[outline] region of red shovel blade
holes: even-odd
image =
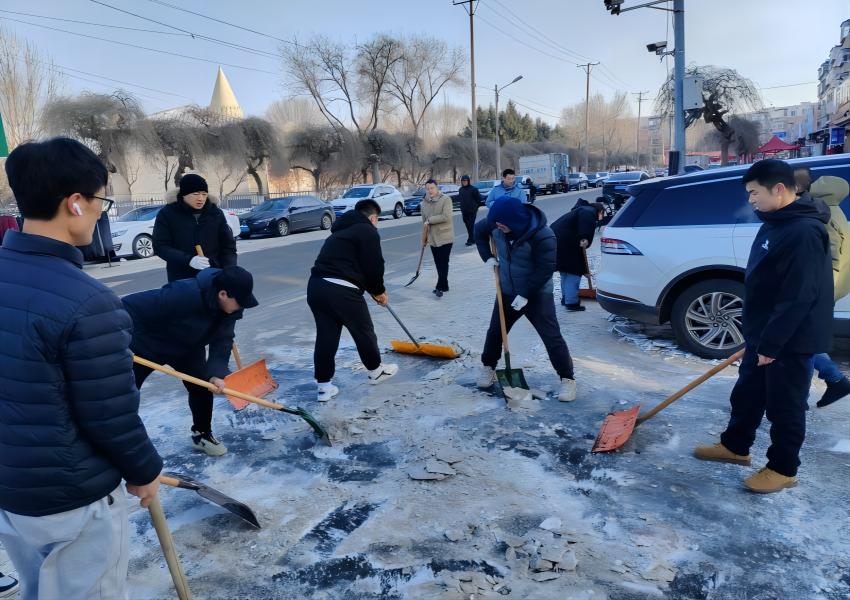
[[[634,407],[624,411],[609,413],[605,419],[592,449],[593,453],[602,452],[609,452],[617,449],[624,445],[631,435],[636,425],[638,413],[640,409],[640,404]]]
[[[225,377],[225,387],[253,396],[262,398],[272,391],[278,388],[278,384],[274,380],[269,372],[264,359],[259,360],[236,371]],[[239,398],[226,396],[236,410],[242,410],[251,403]]]

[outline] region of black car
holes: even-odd
[[[313,196],[306,195],[267,200],[247,213],[240,216],[240,237],[246,239],[259,234],[271,234],[279,236],[285,236],[292,232],[318,228],[325,230],[330,229],[335,218],[332,206]]]
[[[424,198],[426,191],[424,187],[420,187],[410,196],[405,198],[404,203],[404,211],[405,215],[409,216],[421,214],[421,203]],[[455,184],[438,184],[438,187],[443,194],[447,195],[451,198],[454,210],[460,210],[459,190],[459,186]]]
[[[628,197],[627,189],[629,185],[635,184],[651,178],[645,171],[624,171],[611,173],[603,185],[603,197],[609,202],[614,204],[617,211]]]

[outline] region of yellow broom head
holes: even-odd
[[[451,344],[440,344],[428,342],[420,342],[418,348],[412,341],[398,340],[390,340],[393,351],[406,354],[426,356],[443,359],[454,359],[459,357],[462,351],[461,347]]]

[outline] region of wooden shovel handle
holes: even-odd
[[[637,424],[642,423],[650,418],[674,402],[724,369],[743,356],[746,349],[742,349],[727,359],[699,377],[680,390],[675,393],[646,413],[637,418]]]
[[[158,364],[138,356],[134,356],[133,361],[138,364],[202,387],[214,392],[217,391],[216,386],[209,382],[177,371],[169,367]],[[228,396],[236,397],[251,403],[257,404],[265,407],[277,410],[284,410],[286,407],[267,400],[224,387],[223,393]]]
[[[587,277],[589,288],[592,292],[594,289],[592,278],[588,260],[586,248],[582,248],[582,251],[585,265],[587,272]]]
[[[238,350],[235,340],[232,346],[232,353],[238,370],[242,370],[242,364],[241,357]]]
[[[500,282],[500,275],[498,263],[494,268],[496,290],[497,296],[497,301],[499,312],[500,324],[503,347],[506,354],[509,354],[509,349],[505,315]],[[491,235],[490,242],[490,247],[492,255],[498,260],[498,255],[495,243]]]
[[[199,245],[195,245],[196,254],[201,257],[204,257],[204,253],[201,245],[197,244]]]
[[[192,597],[185,574],[180,563],[166,519],[165,515],[158,497],[155,495],[148,507],[150,517],[155,529],[175,587],[179,600],[191,600]]]

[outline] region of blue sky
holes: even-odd
[[[476,83],[487,88],[524,76],[504,94],[525,106],[520,109],[553,122],[561,107],[584,99],[584,74],[575,64],[583,57],[604,63],[592,81],[592,90],[609,95],[616,89],[630,92],[649,91],[651,99],[666,76],[665,65],[645,50],[645,44],[669,38],[672,47],[673,32],[667,33],[667,12],[641,8],[612,18],[604,9],[602,0],[480,0],[476,22]],[[124,85],[138,94],[149,112],[192,102],[208,104],[219,61],[268,72],[223,66],[239,100],[248,114],[262,114],[270,103],[288,95],[279,60],[184,36],[157,34],[54,21],[0,12],[0,24],[48,52],[58,65],[178,94],[173,96]],[[815,81],[818,67],[838,40],[840,21],[850,17],[850,0],[686,0],[687,62],[732,66],[764,88]],[[395,34],[426,33],[468,50],[468,18],[463,8],[447,0],[281,0],[167,0],[173,4],[284,39],[305,38],[317,32],[351,44],[376,32]],[[108,4],[193,32],[274,54],[281,42],[174,10],[150,0],[102,0]],[[2,0],[1,11],[13,11],[134,28],[174,31],[86,0]],[[816,84],[763,90],[765,104],[778,106],[816,98]],[[119,85],[77,72],[66,80],[67,94],[87,89],[103,92]],[[7,20],[16,19],[171,52],[178,56],[159,54]],[[448,90],[448,102],[469,106],[468,87]],[[479,105],[493,101],[491,91],[479,90]],[[213,61],[207,62],[185,59],[187,55]],[[639,4],[643,0],[626,0],[625,6]]]

